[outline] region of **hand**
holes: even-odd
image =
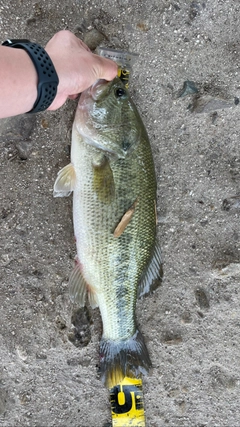
[[[55,110],[63,105],[67,98],[75,99],[78,95],[93,84],[98,79],[112,80],[117,74],[117,64],[112,61],[92,53],[88,47],[78,38],[72,33],[66,30],[62,30],[54,35],[52,39],[47,44],[45,48],[53,63],[59,78],[59,83],[56,97],[55,98],[48,110]]]

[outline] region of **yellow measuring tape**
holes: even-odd
[[[145,427],[145,419],[143,403],[142,383],[142,379],[136,379],[125,377],[121,383],[113,387],[110,391],[110,395],[112,414],[112,427],[125,427],[132,426]]]

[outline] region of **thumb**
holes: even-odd
[[[113,61],[109,59],[107,59],[97,55],[94,56],[98,58],[98,60],[96,63],[95,71],[96,79],[104,79],[109,81],[113,79],[113,78],[117,76],[118,69],[118,65]]]

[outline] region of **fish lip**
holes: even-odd
[[[99,97],[103,91],[109,83],[110,82],[104,79],[98,79],[89,89],[90,95],[94,101],[97,101]]]
[[[78,108],[82,109],[86,107],[86,102],[87,100],[91,100],[92,96],[91,98],[90,89],[92,88],[89,88],[87,89],[83,92],[81,93],[78,104]]]
[[[103,79],[97,79],[94,84],[83,92],[81,94],[79,101],[78,106],[81,110],[85,110],[85,109],[88,104],[92,106],[93,103],[98,101],[102,93],[111,82],[108,81]]]

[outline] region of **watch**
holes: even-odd
[[[45,50],[41,46],[26,39],[7,39],[2,45],[4,46],[23,49],[27,52],[31,59],[36,69],[38,75],[37,98],[35,103],[32,109],[27,113],[34,113],[46,110],[52,103],[56,95],[59,79],[53,64],[50,58]]]

